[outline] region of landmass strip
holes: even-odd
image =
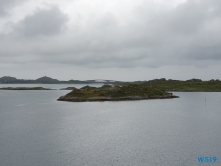
[[[107,84],[118,85],[137,84],[141,84],[158,89],[166,91],[170,91],[191,92],[221,92],[221,81],[218,79],[212,79],[208,81],[203,81],[200,79],[190,79],[185,81],[181,80],[165,79],[166,78],[157,79],[146,81],[138,81],[126,82],[110,80],[103,80],[99,79],[95,80],[87,80],[83,81],[77,80],[62,81],[48,77],[44,76],[35,80],[17,79],[18,78],[7,76],[5,76],[0,78],[0,84],[94,84],[98,83]],[[65,89],[68,90],[72,90],[70,86],[69,89]]]
[[[54,90],[54,89],[39,87],[2,87],[4,88],[0,88],[0,90]]]

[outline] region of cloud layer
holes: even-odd
[[[160,68],[172,66],[175,68],[178,66],[200,68],[218,68],[221,58],[221,36],[220,32],[221,26],[221,2],[218,0],[190,0],[177,2],[170,0],[166,4],[162,1],[122,1],[112,2],[97,0],[92,4],[87,1],[67,1],[62,2],[46,3],[41,1],[33,2],[32,12],[27,14],[22,18],[16,20],[14,16],[6,17],[4,23],[0,28],[7,27],[11,30],[0,32],[0,64],[16,67],[25,63],[31,63],[36,66],[46,64],[50,66],[66,68],[64,71],[74,67],[84,68],[90,71],[98,69],[104,71],[116,68],[131,71],[137,68],[142,68],[143,72],[149,69],[154,69],[160,72]],[[14,1],[1,1],[0,16],[17,6]]]

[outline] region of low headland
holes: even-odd
[[[106,101],[121,101],[134,100],[155,99],[163,99],[178,98],[178,96],[176,96],[171,93],[169,93],[165,91],[153,88],[148,86],[136,84],[130,84],[128,85],[119,86],[115,85],[116,86],[108,85],[104,85],[101,87],[95,87],[85,86],[79,89],[75,88],[69,93],[64,96],[62,96],[57,100],[61,101],[80,102]]]
[[[0,90],[54,90],[54,89],[39,87],[2,87],[4,88],[0,88]]]
[[[174,80],[170,79],[166,80],[165,78],[160,78],[162,79],[149,80],[151,81],[144,81],[140,83],[142,84],[151,87],[156,88],[162,90],[176,92],[221,92],[221,81],[217,79],[215,81],[214,79],[207,81],[203,81],[200,79],[192,79],[184,81],[180,80]],[[136,83],[138,83],[137,81]]]

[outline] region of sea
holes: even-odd
[[[221,92],[172,92],[177,95],[181,98],[167,99],[158,99],[134,101],[77,102],[72,102],[56,101],[59,97],[70,92],[70,90],[59,90],[60,88],[73,87],[79,88],[86,85],[80,84],[30,84],[18,85],[0,84],[0,87],[20,87],[22,86],[35,87],[39,86],[56,90],[19,90],[0,90],[0,166],[199,166],[204,165],[221,166]],[[89,86],[102,86],[102,84],[93,84]]]

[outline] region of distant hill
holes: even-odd
[[[17,81],[18,80],[14,77],[6,76],[0,78],[0,84],[1,82],[4,83],[9,83]]]
[[[59,83],[59,80],[55,79],[53,79],[49,77],[44,76],[44,77],[39,78],[35,80],[35,82],[40,83]]]

